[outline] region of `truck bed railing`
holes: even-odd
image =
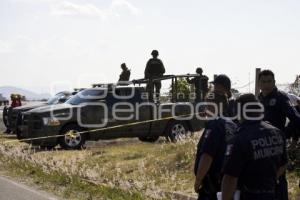
[[[176,102],[177,100],[177,92],[178,94],[177,87],[177,82],[179,78],[191,78],[198,77],[201,75],[197,74],[184,74],[180,75],[164,75],[160,77],[157,77],[149,79],[150,78],[134,79],[133,80],[126,82],[122,82],[128,84],[122,84],[123,85],[134,85],[149,84],[153,83],[157,81],[171,80],[171,86],[172,90],[171,98],[171,102]],[[106,88],[110,89],[119,85],[121,85],[121,84],[115,83],[99,83],[95,84],[92,84],[92,87],[95,88]],[[148,95],[152,95],[154,94],[150,94]]]

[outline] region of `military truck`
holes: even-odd
[[[161,135],[174,143],[189,133],[200,130],[203,126],[203,122],[197,119],[192,113],[191,103],[187,102],[177,102],[172,98],[173,102],[161,103],[149,102],[149,93],[140,85],[148,81],[146,80],[135,80],[134,83],[139,85],[118,86],[118,85],[96,85],[92,88],[83,90],[62,104],[42,107],[31,110],[22,114],[22,122],[19,126],[20,134],[22,138],[29,138],[28,143],[41,146],[43,148],[52,148],[58,144],[65,149],[79,149],[84,145],[86,140],[96,141],[102,139],[111,139],[127,137],[136,137],[145,142],[155,142]],[[177,119],[179,116],[186,118]],[[35,139],[39,137],[44,137],[41,139]],[[169,75],[166,79],[170,79]]]

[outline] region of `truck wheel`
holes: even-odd
[[[166,129],[165,135],[168,141],[175,142],[181,140],[187,136],[188,130],[186,123],[182,121],[170,121],[167,126]]]
[[[16,135],[18,140],[24,139],[25,138],[21,135],[20,130],[17,129],[16,131]]]
[[[152,142],[150,143],[156,142],[159,138],[159,136],[150,136],[148,137],[139,137],[139,140],[143,142]]]
[[[62,129],[61,134],[65,136],[59,138],[59,143],[63,149],[81,149],[85,143],[85,138],[86,140],[85,134],[81,134],[77,133],[80,132],[84,130],[84,129],[79,126],[75,124],[72,124],[68,125]]]

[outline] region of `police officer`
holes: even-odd
[[[230,78],[226,75],[224,74],[220,74],[211,82],[214,86],[214,90],[227,95],[228,99],[228,104],[229,104],[227,109],[226,114],[228,117],[232,117],[232,121],[233,119],[236,123],[234,116],[235,117],[236,112],[235,108],[236,108],[235,104],[235,100],[233,96],[232,97],[231,86],[231,82]]]
[[[203,71],[202,68],[197,68],[196,71],[197,74],[199,74],[199,76],[192,79],[186,78],[188,79],[186,79],[189,84],[193,84],[195,85],[195,89],[196,97],[195,102],[199,102],[203,101],[208,91],[208,80],[209,78],[207,76],[203,75]]]
[[[130,80],[130,76],[131,72],[130,71],[127,67],[125,63],[122,63],[121,66],[122,71],[119,77],[118,84],[121,85],[126,84],[121,82],[123,81],[124,82],[126,82]]]
[[[144,74],[146,79],[149,79],[149,83],[147,86],[147,92],[148,90],[150,97],[151,102],[153,99],[154,88],[155,88],[156,98],[158,102],[159,100],[161,85],[161,81],[151,81],[156,78],[162,77],[165,72],[165,69],[163,63],[160,59],[157,58],[159,54],[160,53],[156,50],[153,50],[151,54],[153,58],[149,59],[149,61],[147,62]]]
[[[194,171],[196,177],[194,186],[194,190],[198,193],[198,200],[216,200],[217,198],[216,194],[221,188],[221,171],[224,158],[224,155],[227,143],[233,136],[236,129],[236,125],[232,121],[220,116],[225,109],[228,105],[227,97],[223,94],[215,91],[207,95],[206,101],[213,103],[217,107],[211,106],[206,106],[207,111],[208,115],[212,119],[207,122],[205,129],[201,138],[198,144],[195,162]],[[214,115],[209,114],[214,112]]]
[[[294,123],[300,125],[300,115],[291,104],[288,96],[285,92],[278,90],[275,84],[275,76],[273,72],[269,70],[264,70],[260,72],[258,77],[259,81],[259,85],[261,92],[259,95],[260,102],[264,105],[265,111],[264,116],[265,114],[264,120],[270,122],[274,126],[278,128],[283,131],[285,127],[286,122],[286,118],[287,118]],[[279,184],[277,189],[278,191],[278,200],[288,200],[288,188],[287,181],[285,175],[280,178]]]
[[[244,94],[237,99],[237,103],[241,110],[242,115],[240,117],[240,126],[236,134],[233,139],[233,142],[227,146],[225,164],[223,171],[224,175],[222,183],[222,200],[231,200],[239,180],[239,188],[241,192],[241,199],[246,200],[275,200],[275,192],[277,177],[284,173],[285,167],[287,160],[284,135],[281,130],[261,120],[263,117],[263,106],[258,101],[253,94]]]

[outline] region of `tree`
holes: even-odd
[[[191,92],[190,85],[186,80],[185,78],[179,78],[177,79],[177,83],[176,85],[174,81],[174,84],[176,88],[176,89],[173,94],[172,85],[170,87],[169,94],[172,98],[172,94],[176,95],[177,99],[177,101],[186,102],[184,101],[189,101],[190,94]],[[177,94],[175,92],[176,90]]]

